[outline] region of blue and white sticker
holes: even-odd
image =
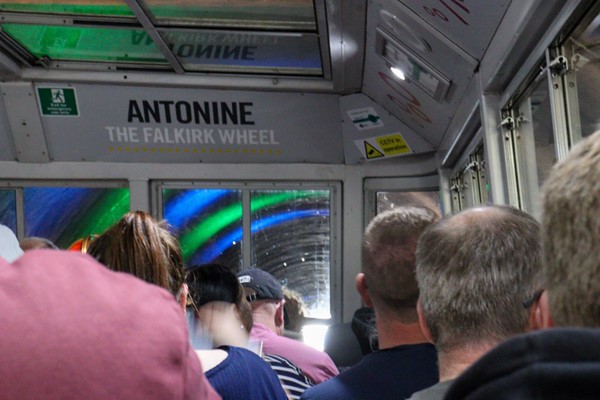
[[[359,130],[364,130],[377,128],[385,126],[380,116],[376,112],[373,107],[368,107],[364,108],[346,111],[355,127]]]

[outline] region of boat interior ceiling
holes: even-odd
[[[399,163],[408,157],[431,157],[443,161],[451,151],[456,152],[459,134],[474,134],[478,128],[482,93],[503,93],[516,75],[529,60],[548,33],[580,1],[554,0],[506,0],[484,1],[452,0],[47,0],[0,0],[0,141],[0,161],[39,163],[59,161],[191,163],[268,163],[363,164],[368,162]]]

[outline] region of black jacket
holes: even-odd
[[[473,400],[506,399],[510,400],[533,399],[600,399],[600,329],[554,328],[512,338],[495,348],[475,363],[457,379],[446,394],[445,400]]]

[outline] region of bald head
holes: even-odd
[[[539,225],[530,215],[510,207],[494,206],[467,210],[443,220],[427,229],[420,238],[417,249],[417,277],[424,316],[436,344],[441,351],[448,350],[471,343],[486,342],[497,342],[515,334],[524,332],[527,325],[527,312],[521,303],[542,285],[540,281],[541,256],[539,239],[540,235]]]

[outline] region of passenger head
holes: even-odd
[[[428,228],[420,238],[417,249],[417,275],[422,313],[434,343],[440,352],[446,352],[472,345],[494,345],[510,336],[527,331],[530,311],[522,303],[541,287],[540,225],[528,214],[508,206],[493,206],[467,210],[445,219]]]
[[[379,214],[370,222],[365,231],[362,242],[362,273],[357,278],[357,289],[367,304],[374,307],[377,312],[386,314],[404,323],[412,323],[417,322],[416,304],[419,296],[419,291],[415,276],[415,252],[418,239],[424,229],[437,219],[437,215],[430,209],[414,207],[399,207]]]
[[[184,265],[181,250],[177,241],[169,232],[164,223],[159,223],[148,213],[141,211],[134,211],[126,214],[114,225],[92,242],[87,252],[105,265],[115,271],[130,273],[147,282],[163,287],[175,295],[180,292],[184,279]]]
[[[553,323],[559,326],[600,327],[600,219],[598,211],[600,207],[600,130],[574,147],[566,159],[555,165],[544,185],[542,193],[543,209],[542,223],[544,259],[544,277]]]
[[[285,328],[292,331],[299,332],[302,330],[302,326],[307,313],[307,309],[300,293],[287,287],[282,287],[285,301],[284,310],[284,314]]]
[[[0,225],[0,258],[1,258],[9,262],[12,262],[23,254],[23,250],[19,247],[19,243],[17,238],[11,229],[4,225]]]
[[[44,399],[54,400],[71,398],[100,399],[116,398],[133,400],[206,398],[212,391],[203,375],[196,355],[190,345],[184,318],[179,308],[167,291],[125,274],[114,273],[86,255],[74,252],[47,250],[38,250],[27,253],[11,265],[0,259],[0,314],[2,318],[2,338],[0,346],[3,361],[0,365],[0,390],[3,398]]]
[[[46,238],[36,237],[27,237],[18,242],[22,250],[25,251],[36,249],[49,249],[58,250],[58,247],[50,240]]]
[[[263,270],[256,268],[251,268],[238,273],[238,279],[244,288],[245,297],[250,303],[252,310],[254,321],[259,322],[266,325],[279,334],[283,334],[284,320],[284,306],[285,302],[283,293],[282,286],[273,275]]]
[[[194,310],[204,326],[210,327],[211,323],[208,313],[210,308],[205,306],[211,303],[220,302],[233,307],[239,321],[247,332],[250,332],[253,324],[251,311],[248,302],[245,297],[243,288],[240,284],[235,274],[228,268],[220,264],[213,263],[193,266],[189,270],[186,280],[188,286],[191,303],[188,307],[188,311]]]
[[[245,290],[246,297],[250,302],[263,300],[282,301],[284,297],[282,286],[273,275],[263,270],[256,268],[252,268],[240,272],[237,276],[239,281]]]

